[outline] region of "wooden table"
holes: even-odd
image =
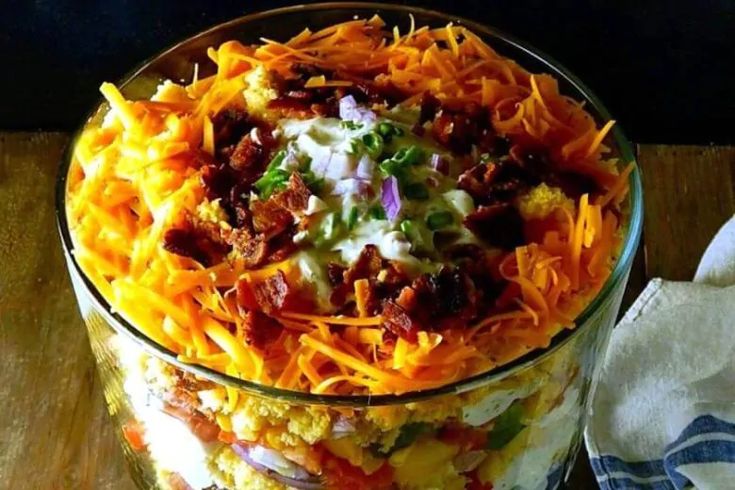
[[[69,136],[62,133],[0,133],[0,338],[0,488],[59,489],[133,489],[104,407],[101,387],[62,258],[54,222],[53,191],[57,164]],[[639,161],[645,176],[645,220],[644,241],[634,266],[624,305],[625,309],[651,276],[682,280],[691,279],[703,250],[721,224],[735,213],[735,148],[648,145],[638,147]],[[576,489],[597,488],[585,456],[581,454],[568,488]]]

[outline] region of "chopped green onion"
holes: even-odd
[[[359,123],[352,121],[341,121],[341,127],[342,127],[349,130],[357,130],[362,128],[364,126],[360,123]]]
[[[258,190],[261,197],[268,198],[273,192],[275,190],[285,187],[290,175],[290,173],[284,170],[277,168],[273,168],[265,173],[263,176],[254,183],[254,187]]]
[[[358,211],[357,207],[353,206],[350,211],[347,220],[347,227],[349,231],[353,230],[358,220]]]
[[[360,142],[357,138],[354,138],[349,142],[350,148],[347,152],[349,154],[354,155],[358,154]]]
[[[370,157],[375,158],[379,157],[383,150],[384,144],[383,138],[377,132],[371,132],[363,135],[362,140],[367,152]]]
[[[452,214],[448,211],[439,211],[431,214],[427,217],[426,221],[427,225],[430,230],[435,231],[445,227],[453,223],[454,219]]]
[[[415,165],[419,164],[423,161],[424,157],[424,151],[418,146],[413,145],[411,146],[402,148],[395,153],[391,158],[391,160],[409,165]]]
[[[385,211],[380,203],[372,206],[368,210],[368,214],[371,218],[381,220],[387,219],[386,216]]]
[[[279,166],[280,166],[283,161],[284,160],[286,155],[286,151],[284,150],[279,150],[274,156],[268,165],[265,171],[269,171],[275,169]]]
[[[387,159],[379,164],[379,169],[386,175],[393,175],[401,181],[406,179],[409,166],[404,162],[399,162],[392,159]]]
[[[370,446],[370,450],[375,456],[382,457],[386,457],[401,449],[403,449],[414,443],[420,436],[431,433],[433,429],[429,423],[423,422],[414,422],[403,425],[399,430],[399,434],[390,448],[384,448],[379,443],[375,443]]]
[[[405,197],[411,200],[425,200],[429,198],[429,192],[427,186],[419,182],[414,182],[404,186],[403,190]]]
[[[413,222],[410,220],[406,219],[401,222],[399,226],[400,230],[407,236],[410,237],[413,232],[415,231]]]
[[[301,172],[302,179],[311,192],[311,193],[316,195],[319,194],[325,180],[316,176],[313,171],[309,170]]]
[[[402,129],[397,127],[390,123],[386,122],[380,122],[377,127],[377,133],[381,135],[386,143],[390,142],[393,136],[402,136],[404,133]]]
[[[495,418],[494,424],[492,429],[489,433],[486,448],[496,450],[503,448],[506,445],[519,433],[526,427],[521,421],[522,417],[522,408],[519,402],[513,402],[505,411]]]

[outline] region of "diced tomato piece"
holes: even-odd
[[[347,461],[343,459],[335,457],[328,457],[324,463],[323,470],[325,477],[326,488],[333,489],[368,490],[386,490],[391,488],[393,484],[393,472],[391,467],[386,463],[381,466],[379,470],[369,475],[365,474],[360,468],[352,465]]]
[[[471,472],[468,476],[470,480],[465,490],[493,490],[493,487],[492,483],[481,483],[477,476],[476,471]]]
[[[445,443],[462,447],[465,450],[483,449],[487,442],[487,433],[481,430],[456,424],[443,426],[439,433],[439,439]]]
[[[232,444],[236,442],[237,442],[237,438],[233,432],[229,432],[220,430],[219,434],[218,435],[218,440],[227,444]]]
[[[138,421],[132,421],[123,425],[122,430],[125,438],[134,451],[142,451],[147,446],[143,438],[143,427]]]

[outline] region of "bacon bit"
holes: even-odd
[[[491,191],[491,187],[498,173],[499,169],[497,165],[493,163],[480,163],[461,174],[458,179],[458,188],[465,191],[472,196],[475,201],[481,201],[487,198]]]
[[[356,280],[366,278],[375,278],[383,267],[383,261],[376,246],[368,243],[362,250],[358,258],[355,262],[343,275],[343,281],[347,284],[352,284]]]
[[[264,281],[255,286],[253,291],[256,301],[262,310],[269,314],[280,312],[286,306],[289,294],[293,294],[286,280],[285,274],[279,269],[275,274]]]
[[[278,205],[294,214],[303,212],[308,207],[308,200],[311,195],[311,193],[301,177],[297,172],[293,172],[290,177],[287,188],[284,190],[275,194],[271,199]]]
[[[244,264],[246,268],[253,268],[263,264],[268,256],[268,248],[267,244],[260,235],[255,235],[249,230],[243,228],[232,230],[228,235],[227,240],[233,247],[238,256],[244,260]]]
[[[246,338],[249,344],[259,349],[265,349],[266,346],[277,340],[283,330],[282,325],[273,318],[257,310],[249,310],[243,317],[244,321]]]
[[[434,120],[438,111],[441,109],[441,101],[429,92],[424,92],[421,99],[420,108],[419,124],[421,125],[426,122]]]
[[[252,289],[247,280],[243,279],[239,279],[236,283],[236,301],[239,308],[241,308],[241,315],[243,315],[248,311],[253,310],[257,310],[259,306]]]
[[[195,226],[190,223],[181,228],[171,228],[164,233],[163,248],[167,251],[177,255],[194,259],[206,267],[221,261],[222,257],[229,251],[226,241],[222,238],[215,223],[201,223]]]
[[[269,110],[278,112],[281,117],[301,119],[306,119],[313,116],[313,112],[310,106],[298,100],[289,98],[285,96],[280,96],[268,102],[267,106]]]
[[[251,204],[251,208],[254,230],[262,235],[265,241],[283,232],[293,224],[294,220],[292,214],[273,199],[264,200],[254,200]]]
[[[347,268],[339,264],[334,262],[327,263],[327,276],[331,286],[336,286],[344,283],[344,274]]]
[[[229,159],[229,155],[233,150],[235,145],[241,140],[243,136],[250,132],[253,127],[252,122],[247,112],[243,110],[235,108],[228,108],[217,113],[212,119],[214,134],[214,141],[217,155],[221,161]]]
[[[383,325],[387,330],[396,335],[401,337],[410,342],[416,342],[419,327],[413,321],[405,309],[400,306],[393,301],[390,300],[385,303],[382,314],[383,318]]]
[[[505,203],[481,206],[466,217],[463,224],[477,236],[491,245],[509,250],[524,243],[523,228],[523,220],[515,207]]]
[[[426,329],[434,329],[451,328],[459,325],[463,325],[477,315],[478,292],[470,276],[458,268],[443,267],[437,274],[424,274],[420,276],[412,283],[411,288],[416,292],[413,301],[416,307],[408,312]]]
[[[497,136],[492,126],[490,111],[486,108],[475,103],[470,103],[459,108],[450,108],[444,105],[435,115],[432,126],[432,134],[438,142],[457,153],[462,154],[468,154],[474,145],[482,151],[495,150]],[[430,101],[430,105],[426,109],[426,116],[435,108]],[[425,108],[422,103],[422,114]]]

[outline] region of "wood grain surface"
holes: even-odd
[[[53,191],[57,166],[68,135],[56,133],[0,133],[0,302],[0,485],[1,489],[133,489],[120,448],[113,434],[103,401],[102,392],[82,322],[78,314],[74,296],[65,269],[54,218]]]
[[[65,269],[54,222],[53,190],[56,168],[68,135],[57,133],[0,133],[0,282],[0,407],[0,489],[134,489],[104,407],[101,388]],[[646,219],[643,245],[635,261],[623,307],[627,308],[650,277],[690,280],[703,249],[723,222],[735,213],[735,148],[647,145],[639,147],[639,161],[644,173]],[[584,490],[597,488],[585,454],[581,453],[567,488]]]

